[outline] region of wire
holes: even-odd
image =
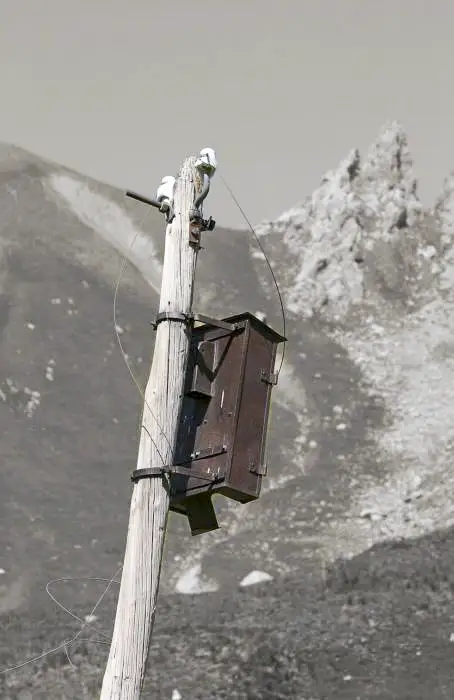
[[[71,660],[68,653],[67,648],[72,645],[77,641],[94,641],[97,643],[109,643],[103,640],[84,640],[80,636],[89,623],[88,621],[94,614],[112,585],[121,583],[115,579],[121,570],[122,566],[121,564],[111,579],[106,579],[91,577],[79,577],[76,579],[67,578],[57,579],[49,582],[46,587],[46,592],[55,603],[65,612],[78,621],[82,623],[78,632],[69,639],[64,640],[62,643],[40,654],[13,666],[0,670],[0,675],[4,675],[10,672],[18,670],[28,665],[43,659],[50,655],[59,651],[64,651],[71,665],[74,665]],[[89,615],[84,622],[77,616],[76,616],[59,601],[50,591],[50,586],[55,583],[72,580],[91,580],[107,582],[107,586],[99,597]],[[109,638],[97,629],[97,631],[108,640]]]
[[[256,242],[264,256],[266,262],[271,274],[276,290],[279,301],[282,316],[283,328],[282,334],[285,338],[286,334],[286,318],[284,305],[282,295],[275,274],[268,257],[262,245],[256,232],[244,210],[240,204],[232,189],[224,178],[220,173],[220,178],[243,217],[254,237]],[[277,375],[279,377],[284,361],[287,341],[285,339],[279,368]]]
[[[124,361],[133,382],[138,390],[141,397],[148,409],[159,430],[165,439],[172,452],[172,447],[168,437],[146,399],[145,393],[139,384],[127,359],[119,334],[117,320],[117,306],[118,294],[121,281],[128,262],[127,254],[126,253],[123,257],[115,287],[113,301],[113,317],[114,329],[117,342]],[[152,437],[150,433],[142,423],[141,428],[145,430],[156,450],[161,460],[164,466],[166,462],[156,442]],[[133,239],[129,245],[127,252],[131,252],[139,232],[137,231]],[[142,227],[150,212],[148,211],[143,218],[141,222]]]
[[[87,620],[82,619],[74,613],[61,602],[57,598],[50,589],[54,584],[78,581],[95,581],[109,584],[108,588],[113,584],[120,584],[120,581],[113,579],[108,579],[97,577],[67,577],[63,578],[60,578],[49,581],[46,585],[46,592],[53,602],[64,612],[78,622],[84,627]],[[110,637],[100,630],[96,630],[98,634],[105,638],[105,640],[110,641]],[[98,606],[100,602],[97,602],[92,614]],[[106,588],[103,592],[102,597],[106,594]],[[114,577],[118,574],[120,569],[118,569]]]

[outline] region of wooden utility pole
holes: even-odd
[[[187,158],[184,163],[175,184],[174,197],[174,220],[167,225],[159,312],[171,316],[157,325],[154,355],[146,390],[137,466],[138,470],[173,464],[190,342],[189,327],[181,320],[191,313],[194,280],[198,247],[190,245],[190,213],[194,206],[194,199],[200,192],[202,177],[195,158]],[[155,613],[169,505],[167,478],[159,475],[149,478],[143,478],[134,483],[131,503],[129,524],[118,603],[111,647],[102,686],[100,700],[137,700],[140,696],[144,678]]]

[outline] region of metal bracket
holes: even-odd
[[[221,320],[217,320],[205,315],[199,314],[194,314],[192,315],[194,321],[202,323],[206,325],[211,325],[229,331],[233,331],[237,330],[237,324],[232,324]]]
[[[126,196],[140,202],[159,209],[160,212],[165,214],[167,222],[170,223],[172,222],[175,216],[173,206],[168,204],[164,201],[165,202],[160,202],[154,199],[149,198],[129,190],[125,192]]]
[[[209,231],[209,232],[213,231],[216,225],[216,222],[211,216],[207,219],[205,219],[201,218],[199,224],[200,222],[200,232]]]
[[[263,382],[270,385],[277,385],[278,381],[278,374],[275,372],[271,373],[267,373],[264,369],[260,370],[260,377]]]
[[[205,219],[198,213],[193,211],[190,216],[189,239],[189,244],[193,247],[199,250],[201,248],[200,241],[200,236],[203,231],[213,231],[215,227],[216,223],[210,216],[209,219]]]

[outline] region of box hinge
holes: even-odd
[[[270,385],[277,385],[278,380],[278,376],[277,372],[269,373],[262,369],[261,371],[260,369],[260,377],[263,382]]]
[[[249,466],[249,472],[256,475],[262,476],[266,476],[267,472],[267,464],[265,463],[260,464],[256,465],[255,463],[251,463]]]

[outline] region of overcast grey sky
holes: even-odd
[[[439,191],[443,178],[454,165],[454,2],[450,0],[176,0],[168,3],[149,0],[0,0],[0,79],[1,91],[0,140],[13,143],[112,184],[153,194],[162,175],[176,172],[183,157],[209,144],[217,150],[219,166],[254,223],[273,217],[310,194],[326,170],[336,166],[352,146],[367,147],[387,119],[399,119],[407,130],[423,197],[426,202]],[[218,178],[205,210],[221,223],[244,227]]]

